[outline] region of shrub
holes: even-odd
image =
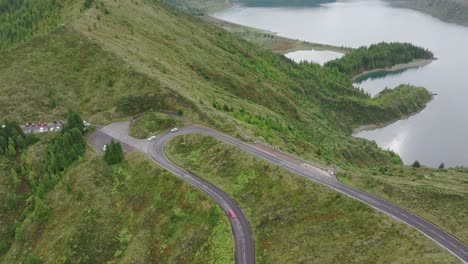
[[[421,166],[419,162],[419,161],[416,160],[412,165],[412,167],[416,168],[420,168]]]

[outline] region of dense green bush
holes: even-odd
[[[348,75],[355,75],[368,70],[391,67],[397,64],[406,63],[416,59],[429,59],[433,58],[433,53],[426,49],[421,48],[408,43],[386,43],[382,42],[382,43],[370,45],[369,47],[362,47],[352,51],[343,56],[342,58],[327,62],[325,65],[326,67],[335,68]]]
[[[123,151],[121,144],[118,142],[111,141],[111,143],[107,145],[107,147],[103,157],[105,162],[110,165],[114,165],[122,162],[124,158]]]
[[[26,147],[27,143],[26,136],[17,122],[11,121],[6,120],[0,123],[0,157],[3,156],[14,157]]]
[[[30,39],[34,36],[41,33],[45,33],[53,29],[59,25],[61,20],[60,11],[62,7],[62,1],[54,0],[0,0],[0,49],[12,46],[17,43],[25,41]]]

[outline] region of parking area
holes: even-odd
[[[63,121],[53,121],[51,122],[29,122],[21,126],[21,127],[25,133],[39,133],[52,132],[59,131],[61,130],[63,125]]]

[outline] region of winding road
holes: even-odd
[[[196,133],[211,136],[236,147],[276,165],[280,166],[320,184],[324,185],[366,204],[414,228],[456,256],[464,263],[468,263],[468,246],[451,235],[426,220],[390,202],[339,182],[326,171],[311,164],[306,164],[301,160],[291,156],[285,159],[285,154],[278,155],[264,150],[256,145],[250,144],[209,128],[201,126],[192,126],[180,128],[177,133],[165,132],[161,134],[153,141],[135,139],[128,135],[129,122],[118,122],[100,129],[98,138],[107,137],[116,139],[128,146],[138,149],[149,154],[153,160],[163,167],[182,178],[208,195],[226,212],[231,208],[236,213],[237,217],[233,219],[229,217],[236,247],[235,252],[235,263],[255,263],[254,245],[249,224],[237,203],[226,194],[218,188],[181,168],[169,161],[164,153],[164,144],[174,137],[184,134],[192,134]],[[99,150],[103,146],[94,146]]]

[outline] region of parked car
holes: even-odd
[[[180,129],[176,128],[174,128],[169,131],[173,132],[176,132]]]
[[[32,127],[36,127],[36,123],[31,123],[32,125]]]
[[[39,132],[44,132],[44,128],[42,127],[40,127]]]
[[[25,125],[26,127],[30,127],[30,123],[26,123]]]
[[[50,127],[52,128],[49,128],[49,131],[54,131],[54,127]]]
[[[102,150],[105,151],[106,151],[107,147],[107,145],[104,145]]]
[[[44,122],[41,124],[46,127],[48,125],[46,124],[48,123]]]
[[[37,126],[42,126],[42,123],[41,122],[37,122]]]
[[[234,212],[232,211],[234,210],[229,210],[228,212],[229,216],[233,219],[237,217],[236,216]]]
[[[156,139],[158,137],[154,136],[152,136],[148,138],[148,141],[151,141]]]
[[[57,125],[56,130],[60,130],[60,127],[58,126]]]

